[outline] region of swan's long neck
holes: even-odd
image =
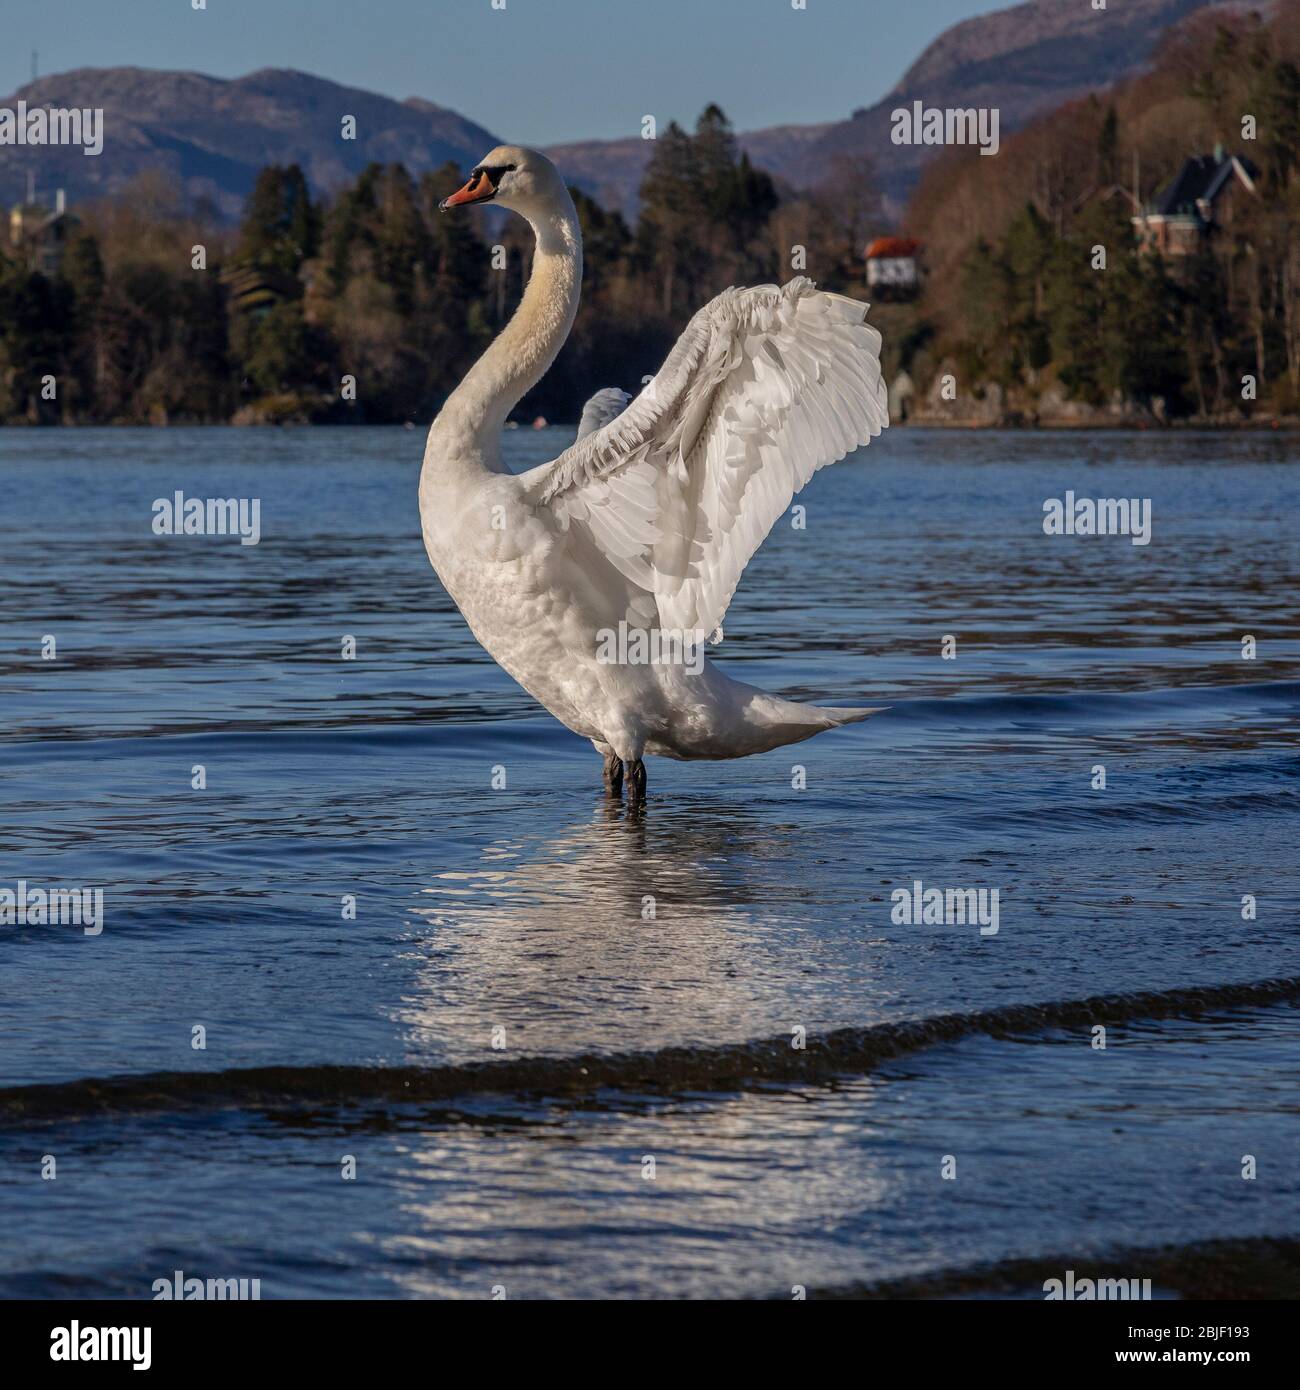
[[[433,429],[473,444],[495,441],[510,411],[549,369],[572,328],[580,296],[582,269],[582,245],[577,215],[567,190],[562,188],[545,210],[527,218],[535,235],[535,250],[530,278],[516,313],[449,398]]]

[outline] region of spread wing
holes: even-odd
[[[775,522],[815,471],[867,443],[889,423],[879,362],[880,334],[865,323],[866,304],[818,290],[802,276],[785,285],[725,291],[697,313],[653,380],[617,418],[579,439],[555,460],[520,476],[528,498],[551,509],[563,528],[579,528],[621,574],[654,598],[660,627],[708,633],[718,630],[745,566]]]

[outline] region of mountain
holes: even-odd
[[[232,81],[188,72],[109,68],[77,70],[32,81],[0,104],[105,109],[105,150],[89,158],[79,148],[0,146],[0,204],[23,198],[31,171],[46,201],[61,186],[73,202],[117,192],[145,170],[161,169],[178,179],[192,200],[206,199],[226,218],[236,217],[260,167],[297,161],[318,193],[347,182],[371,161],[402,161],[415,176],[450,159],[467,168],[498,140],[490,132],[450,110],[416,97],[401,102],[292,70],[262,70]],[[904,200],[932,148],[891,144],[890,112],[917,99],[932,107],[998,107],[1004,133],[1078,94],[1104,87],[1143,68],[1166,29],[1194,10],[1214,6],[1267,8],[1271,0],[1110,0],[1105,10],[1095,10],[1089,0],[1033,0],[956,25],[936,39],[883,100],[842,120],[820,125],[787,125],[743,133],[738,139],[753,161],[796,188],[812,186],[830,175],[837,155],[868,156],[895,207]],[[547,150],[567,177],[606,205],[631,213],[653,142],[633,138],[566,143]],[[342,116],[356,116],[357,139],[341,139]]]
[[[828,128],[807,150],[805,168],[778,170],[796,184],[816,181],[838,155],[869,155],[876,165],[884,192],[899,200],[907,196],[932,148],[892,144],[891,112],[919,100],[929,107],[997,108],[1003,133],[1019,128],[1033,117],[1143,71],[1167,31],[1195,10],[1223,4],[1223,0],[1111,0],[1106,10],[1096,10],[1085,0],[1072,4],[1057,0],[1033,0],[958,24],[936,39],[883,100]],[[1226,0],[1226,7],[1240,8],[1236,0]]]
[[[891,143],[891,111],[919,99],[928,107],[998,108],[1004,134],[1072,98],[1100,89],[1143,70],[1166,31],[1195,10],[1213,6],[1241,9],[1245,0],[1110,0],[1106,10],[1095,10],[1088,0],[1030,0],[1022,4],[959,23],[936,38],[884,99],[844,120],[817,126],[785,126],[742,134],[738,140],[754,162],[798,189],[813,186],[830,174],[837,156],[870,157],[882,189],[897,207],[905,200],[933,148]],[[635,139],[554,146],[547,151],[567,175],[611,205],[631,211],[652,143]],[[1267,9],[1267,0],[1253,0],[1250,8]]]
[[[143,171],[161,169],[177,178],[192,199],[208,199],[223,217],[236,218],[259,170],[267,164],[297,162],[318,192],[346,183],[372,161],[402,161],[414,176],[452,159],[466,169],[499,141],[489,132],[453,111],[415,97],[401,102],[295,71],[266,69],[232,81],[194,73],[127,68],[78,69],[33,81],[0,103],[11,110],[22,99],[30,106],[104,109],[104,151],[89,157],[78,147],[26,147],[0,144],[0,199],[7,205],[26,195],[29,170],[46,198],[59,186],[73,202],[116,193]],[[356,117],[356,140],[342,139],[343,116]]]
[[[618,140],[592,140],[547,147],[545,151],[572,185],[579,187],[605,206],[629,214],[635,211],[639,186],[654,148],[653,142],[636,137]],[[806,151],[834,127],[830,124],[781,126],[740,134],[737,140],[755,164],[799,184],[788,172],[802,169]]]

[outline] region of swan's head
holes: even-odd
[[[560,174],[549,160],[537,151],[503,144],[490,151],[471,172],[466,184],[439,204],[442,209],[489,202],[503,206],[526,216],[544,211],[565,199],[566,193]]]

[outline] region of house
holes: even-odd
[[[1231,225],[1236,209],[1243,199],[1257,197],[1258,169],[1246,158],[1226,154],[1221,144],[1212,154],[1188,158],[1178,175],[1132,218],[1141,249],[1175,259],[1195,254],[1216,232]]]
[[[219,281],[226,289],[232,309],[238,314],[261,317],[281,303],[300,296],[302,287],[298,278],[286,272],[245,262],[235,262],[221,271]]]
[[[906,299],[915,297],[920,287],[920,275],[917,258],[922,245],[917,241],[901,237],[881,237],[870,243],[865,252],[867,285],[879,299]]]
[[[27,264],[29,269],[51,277],[58,273],[66,246],[79,224],[78,218],[67,211],[64,191],[59,189],[54,210],[30,200],[14,206],[10,214],[10,245]]]

